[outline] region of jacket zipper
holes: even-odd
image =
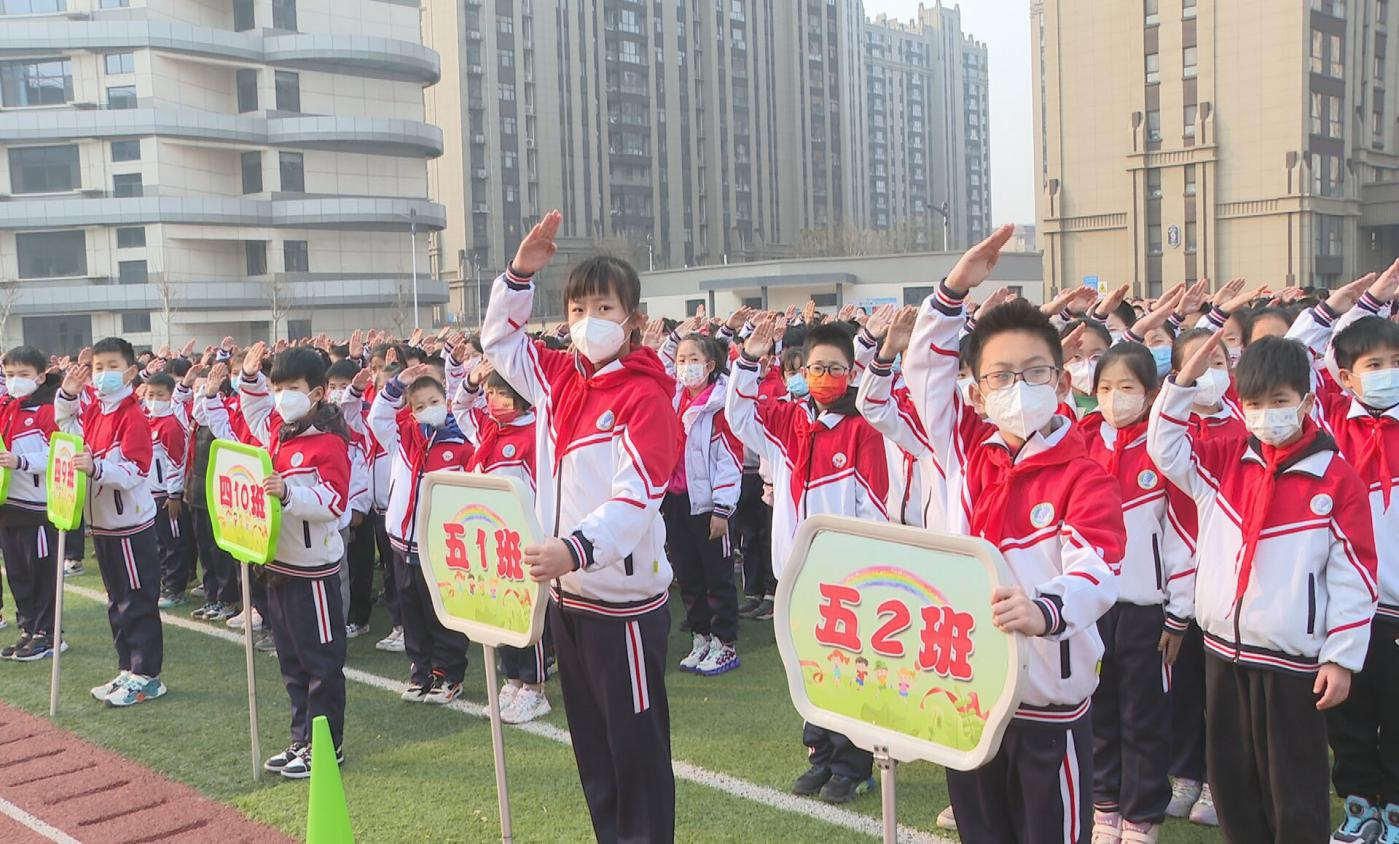
[[[1240,629],[1241,625],[1240,616],[1242,604],[1242,595],[1234,603],[1234,609],[1233,613],[1234,617],[1234,656],[1232,661],[1236,664],[1240,663],[1241,645],[1241,634]]]
[[[1316,612],[1317,608],[1316,591],[1316,577],[1314,573],[1308,573],[1308,610],[1306,631],[1308,635],[1314,634],[1315,630]]]
[[[1154,560],[1157,591],[1164,591],[1163,566],[1161,556],[1159,535],[1153,533],[1152,540],[1152,547]]]
[[[114,499],[114,504],[117,515],[122,515],[124,512],[124,508],[121,491],[118,489],[113,491]]]
[[[312,549],[312,539],[309,521],[303,521],[303,532],[305,545],[307,549]]]
[[[1071,668],[1071,654],[1070,641],[1064,638],[1060,643],[1061,678],[1066,680],[1070,678],[1072,673]]]

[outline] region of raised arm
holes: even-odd
[[[263,447],[270,447],[275,433],[271,430],[270,421],[275,404],[268,381],[262,372],[262,362],[267,352],[266,343],[259,341],[249,348],[242,365],[242,375],[239,406],[248,428],[255,440]]]
[[[1214,351],[1222,337],[1222,331],[1217,331],[1182,366],[1179,372],[1165,381],[1151,410],[1148,426],[1147,450],[1153,461],[1168,479],[1198,503],[1212,495],[1227,458],[1219,440],[1196,444],[1190,433],[1189,418],[1196,394],[1196,381],[1209,366]]]
[[[793,410],[789,403],[782,403],[784,408],[760,407],[758,394],[759,376],[759,359],[770,351],[777,332],[776,316],[767,313],[758,320],[754,331],[745,342],[742,353],[735,363],[725,400],[725,418],[734,435],[746,446],[770,461],[786,463],[788,459],[785,447],[777,433],[765,422],[769,415]]]

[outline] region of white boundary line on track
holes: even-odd
[[[715,772],[675,758],[672,764],[677,778],[775,809],[815,819],[875,838],[882,838],[882,824],[880,818],[866,816],[817,800],[799,797],[726,774]],[[242,646],[244,642],[242,634],[162,612],[162,623]],[[404,686],[402,682],[347,666],[344,671],[347,680],[397,695]],[[547,723],[530,722],[523,724],[505,726],[571,747],[571,739],[567,731]],[[952,840],[915,828],[899,825],[898,841],[914,844],[956,844]],[[448,704],[448,708],[482,719],[488,718],[486,706],[459,699]],[[66,583],[65,590],[88,600],[105,603],[108,598],[104,592]],[[65,835],[60,844],[80,844]]]
[[[49,824],[0,796],[0,814],[7,816],[30,830],[58,844],[82,844],[78,840],[68,835],[61,830]]]

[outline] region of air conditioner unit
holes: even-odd
[[[100,197],[105,195],[105,190],[100,188],[84,188],[79,191],[83,196],[92,197]]]
[[[78,101],[69,104],[74,108],[81,110],[90,110],[97,109],[101,106],[97,102],[89,101]]]

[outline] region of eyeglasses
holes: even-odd
[[[1045,385],[1051,383],[1060,370],[1056,366],[1042,365],[1028,368],[1022,371],[999,371],[982,374],[979,380],[983,385],[992,390],[998,390],[1010,387],[1018,380],[1032,386]]]
[[[844,376],[850,372],[850,367],[838,364],[830,365],[816,364],[805,367],[806,371],[811,374],[822,376],[828,375],[838,377]]]

